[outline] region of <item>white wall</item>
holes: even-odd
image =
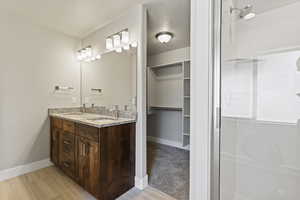
[[[79,65],[74,55],[74,51],[77,49],[79,40],[65,36],[59,33],[53,32],[25,22],[11,15],[7,15],[2,13],[0,18],[1,30],[0,45],[1,43],[0,53],[1,57],[0,62],[0,136],[0,170],[6,169],[44,159],[49,158],[49,123],[47,109],[50,107],[59,107],[78,106],[80,97],[80,70]],[[54,94],[54,85],[70,86],[76,88],[73,94]],[[71,99],[74,97],[76,102]]]

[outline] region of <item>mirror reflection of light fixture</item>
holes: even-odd
[[[101,54],[95,54],[93,51],[93,50],[91,46],[87,46],[87,47],[81,49],[77,51],[77,57],[78,61],[82,61],[89,62],[101,59]]]
[[[117,48],[114,50],[118,53],[121,53],[122,52],[122,48],[120,47],[118,48]]]
[[[99,54],[98,54],[95,56],[96,60],[97,60],[101,59],[101,55]]]
[[[173,37],[173,34],[169,32],[160,32],[155,35],[157,36],[155,36],[160,43],[166,43],[170,42]]]

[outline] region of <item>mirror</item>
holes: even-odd
[[[122,53],[113,52],[105,53],[100,60],[94,62],[86,63],[82,63],[81,70],[81,79],[82,83],[81,87],[82,103],[88,106],[93,104],[96,106],[105,106],[110,108],[114,105],[119,105],[119,110],[124,110],[126,104],[130,110],[135,109],[136,85],[136,67],[137,63],[136,48],[130,50],[121,52]]]

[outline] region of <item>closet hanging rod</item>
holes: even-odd
[[[156,110],[163,110],[178,111],[182,111],[183,109],[182,108],[172,107],[158,106],[150,106],[151,109]]]
[[[169,63],[156,65],[152,66],[147,66],[150,68],[157,68],[170,67],[174,67],[178,65],[184,65],[182,64],[186,61],[181,61],[179,62]]]

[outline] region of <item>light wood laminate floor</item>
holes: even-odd
[[[50,167],[43,169],[24,175],[8,180],[0,182],[0,200],[95,200],[95,199],[74,182],[63,174],[61,171],[54,167]],[[127,193],[122,196],[117,200],[175,200],[175,199],[155,189],[149,187],[143,191],[134,188]]]

